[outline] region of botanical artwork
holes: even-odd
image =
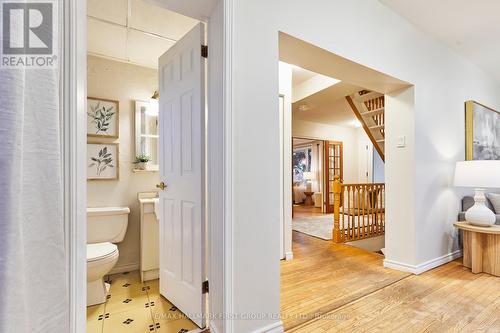
[[[119,120],[119,102],[110,100],[91,98],[87,98],[87,135],[93,137],[101,137],[118,138]]]
[[[467,140],[466,147],[467,160],[500,160],[500,113],[476,102],[472,101],[468,101],[466,104],[466,136]]]
[[[118,158],[119,154],[118,149],[118,144],[110,143],[111,144],[91,143],[87,143],[87,179],[118,179],[119,173],[119,169]]]

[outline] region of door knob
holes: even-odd
[[[158,183],[160,184],[156,184],[156,188],[158,188],[162,190],[165,190],[167,187],[167,185],[163,182]]]

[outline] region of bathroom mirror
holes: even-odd
[[[135,133],[136,143],[135,154],[136,156],[142,154],[149,156],[150,160],[148,164],[147,170],[158,171],[158,145],[159,141],[158,130],[158,104],[157,100],[152,100],[150,101],[135,101]]]

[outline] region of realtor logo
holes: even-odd
[[[54,53],[56,37],[54,29],[56,16],[54,14],[54,9],[55,3],[51,1],[39,2],[17,2],[4,0],[2,4],[2,13],[1,17],[2,21],[2,49],[0,66],[13,68],[26,67],[54,67],[57,58]]]

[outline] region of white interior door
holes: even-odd
[[[205,295],[202,286],[206,276],[205,265],[205,211],[204,206],[205,190],[205,155],[205,111],[204,92],[205,62],[201,54],[201,46],[204,41],[204,26],[200,23],[159,58],[159,77],[160,89],[159,112],[160,149],[159,153],[160,179],[166,186],[160,193],[160,293],[191,319],[200,327],[205,327]]]

